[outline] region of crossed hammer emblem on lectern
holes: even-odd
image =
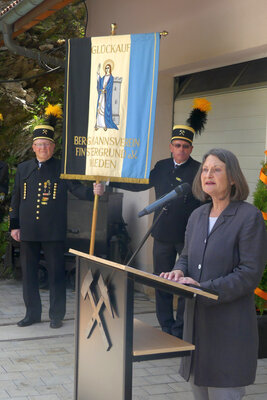
[[[102,322],[100,313],[104,305],[113,319],[114,315],[109,296],[108,289],[100,273],[97,285],[101,295],[97,298],[95,289],[94,291],[92,285],[94,279],[91,270],[89,270],[86,275],[83,281],[81,288],[81,294],[84,300],[88,297],[90,301],[92,309],[92,315],[90,320],[87,326],[87,339],[91,336],[95,326],[97,325],[100,331],[103,342],[107,351],[110,349],[111,345],[108,334],[106,333]]]

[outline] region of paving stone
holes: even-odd
[[[177,394],[177,392],[169,394],[166,395],[165,399],[168,400],[194,400],[193,393],[188,391],[189,392],[179,392],[179,394]]]
[[[39,393],[34,387],[30,386],[25,386],[24,388],[20,387],[22,388],[11,389],[7,388],[6,391],[8,394],[12,399],[18,397],[32,395],[38,395]]]
[[[3,389],[7,390],[8,389],[16,389],[16,385],[15,385],[14,381],[5,380],[1,380],[0,383],[0,392]]]
[[[163,384],[156,384],[152,385],[144,386],[143,388],[148,394],[152,395],[161,394],[165,394],[170,393],[174,391],[170,386],[171,385]]]
[[[17,397],[13,400],[29,400],[29,397],[22,397],[18,396],[20,397]],[[0,399],[3,400],[11,400],[10,397],[6,397],[2,398],[0,394]]]
[[[134,377],[133,379],[132,386],[135,387],[141,387],[147,385],[148,383],[145,378],[146,377]]]
[[[151,375],[147,368],[133,368],[133,376],[134,378],[141,377],[149,376]]]
[[[0,371],[0,383],[2,380],[7,381],[12,381],[16,379],[20,379],[24,377],[23,373],[17,372],[11,372],[9,373],[5,371],[6,372],[2,373]]]
[[[178,373],[178,368],[177,368],[173,366],[167,367],[169,366],[163,366],[165,367],[160,366],[156,366],[152,368],[147,368],[148,372],[152,375],[172,374]]]
[[[75,293],[67,289],[67,313],[65,327],[55,332],[50,329],[47,322],[36,325],[38,331],[47,329],[45,337],[26,337],[16,340],[7,340],[0,342],[0,400],[74,400],[74,368],[75,360],[74,353],[75,349],[74,328]],[[171,358],[167,359],[138,362],[133,363],[133,400],[193,400],[190,385],[183,380],[178,373],[181,358]],[[15,324],[24,315],[25,311],[22,301],[21,283],[14,281],[0,281],[1,296],[0,301],[0,331],[7,326],[3,321],[7,321],[12,331],[22,332]],[[256,383],[247,389],[246,400],[265,400],[267,391],[267,359],[261,359],[258,363]],[[156,325],[155,312],[155,303],[142,294],[135,294],[135,312],[138,318]],[[44,303],[44,311],[42,319],[48,321],[48,291],[41,291],[41,296]],[[72,333],[68,333],[66,327],[68,323],[72,328]]]
[[[22,373],[23,377],[27,379],[34,379],[39,377],[41,380],[44,377],[51,376],[51,372],[48,370],[29,370],[31,371],[26,371]],[[58,374],[58,371],[57,372]]]
[[[133,398],[137,398],[139,400],[139,399],[146,400],[149,395],[142,387],[133,387],[132,392],[132,396]]]
[[[147,400],[166,400],[166,394],[158,394],[160,395],[155,395],[149,396],[148,395]]]
[[[173,391],[180,392],[187,391],[191,391],[191,388],[189,383],[184,381],[185,382],[181,382],[171,383],[169,384],[170,386],[173,390]]]
[[[164,374],[162,375],[147,376],[144,378],[146,382],[147,380],[147,384],[163,384],[176,382],[168,375],[164,375]]]
[[[60,376],[56,374],[55,375],[48,377],[43,377],[42,379],[45,384],[49,386],[54,385],[59,385],[71,383],[71,381],[69,377],[68,376],[60,375]]]
[[[140,362],[140,361],[138,362],[134,362],[133,367],[134,369],[143,368],[153,367],[154,363],[153,365],[152,361],[144,361]]]
[[[251,385],[246,388],[246,394],[256,394],[267,393],[267,383],[263,384],[257,384]]]
[[[174,381],[179,382],[185,382],[183,378],[177,373],[177,374],[172,375],[171,373],[170,375],[173,379]]]
[[[73,383],[65,383],[63,386],[65,390],[69,393],[73,395],[74,391],[74,387]]]
[[[65,387],[61,385],[53,385],[45,386],[47,385],[40,387],[36,387],[36,389],[39,393],[39,394],[48,396],[50,394],[56,394],[59,396],[66,396],[69,394]]]
[[[29,395],[28,400],[59,400],[59,398],[56,394],[52,395],[51,394],[47,396],[47,395],[30,396]]]
[[[267,382],[267,374],[257,374],[255,382],[255,384],[263,384]]]

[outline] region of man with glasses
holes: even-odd
[[[194,99],[193,108],[190,113],[185,125],[176,125],[173,127],[172,134],[169,146],[172,157],[158,161],[149,176],[149,184],[136,184],[112,183],[111,186],[133,191],[140,191],[154,187],[155,191],[156,199],[158,199],[171,191],[179,185],[185,183],[192,185],[194,178],[201,164],[190,156],[193,149],[193,139],[195,134],[200,135],[204,129],[207,119],[207,114],[211,109],[211,104],[207,99],[201,98]],[[160,217],[152,232],[154,240],[153,251],[153,256],[154,272],[159,275],[162,272],[167,272],[172,269],[176,261],[177,256],[183,250],[185,232],[188,219],[193,210],[199,206],[200,202],[190,193],[182,197],[178,197],[170,202],[164,207],[165,211]],[[181,338],[183,329],[184,298],[180,297],[178,301],[178,306],[176,315],[174,318],[173,303],[173,296],[160,290],[156,290],[156,311],[158,320],[163,331]],[[154,220],[155,221],[161,210],[159,209],[155,211]]]
[[[185,231],[188,219],[193,210],[201,204],[197,201],[190,192],[190,194],[175,199],[166,206],[166,210],[161,216],[152,233],[154,239],[153,250],[153,255],[154,273],[159,274],[161,269],[167,272],[169,268],[174,265],[178,254],[180,254],[183,248]],[[177,125],[173,127],[171,142],[169,145],[171,156],[170,158],[158,161],[150,174],[149,185],[154,186],[156,198],[157,199],[169,192],[179,185],[186,182],[192,185],[195,176],[198,170],[200,163],[192,158],[194,129],[188,126]],[[183,328],[184,298],[179,296],[177,309],[175,317],[173,310],[173,295],[163,291],[156,290],[156,311],[158,320],[163,331],[178,337],[182,338]],[[160,209],[155,212],[154,220],[159,215]]]
[[[177,125],[173,127],[171,140],[169,145],[171,157],[157,162],[150,173],[149,184],[110,183],[112,187],[120,188],[125,190],[140,191],[154,187],[156,199],[158,199],[171,191],[179,185],[186,182],[191,185],[200,165],[200,163],[192,158],[191,155],[193,148],[193,139],[195,131],[192,127],[184,125]],[[154,273],[168,272],[174,265],[178,254],[180,254],[183,248],[185,231],[188,219],[193,210],[199,206],[200,202],[193,197],[192,193],[185,196],[177,198],[173,200],[165,206],[165,210],[151,233],[154,239],[153,250],[153,257]],[[159,323],[163,331],[178,337],[182,338],[183,328],[184,298],[180,297],[178,301],[178,306],[175,318],[173,308],[173,295],[163,291],[156,290],[156,312]],[[162,209],[155,210],[154,220],[155,220]]]
[[[39,291],[38,269],[41,249],[47,262],[49,279],[50,299],[49,315],[51,328],[60,328],[65,314],[66,304],[65,269],[64,261],[65,243],[67,223],[67,194],[68,190],[77,197],[84,200],[93,200],[93,194],[102,195],[104,190],[102,184],[94,184],[94,188],[85,186],[75,180],[60,180],[61,166],[61,161],[53,157],[55,146],[53,125],[37,125],[34,130],[32,148],[37,158],[19,164],[16,174],[10,209],[10,225],[11,235],[13,239],[20,242],[20,255],[23,283],[23,296],[26,309],[25,318],[18,322],[18,327],[25,327],[41,321],[42,306]]]

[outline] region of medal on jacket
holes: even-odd
[[[43,186],[44,186],[41,202],[42,205],[47,205],[49,198],[51,195],[51,184],[50,180],[48,180],[44,182]]]

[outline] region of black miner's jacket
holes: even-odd
[[[184,241],[184,236],[188,219],[194,209],[199,207],[200,203],[191,193],[189,194],[175,199],[167,205],[167,211],[162,214],[158,223],[154,228],[151,235],[156,239],[163,242],[169,242],[178,243]],[[156,198],[157,199],[168,193],[180,184],[185,183],[189,183],[191,187],[200,165],[201,164],[190,157],[187,161],[176,168],[174,168],[174,163],[172,158],[170,158],[158,161],[150,174],[150,184],[154,186]],[[159,208],[155,213],[155,219],[161,210]]]
[[[26,241],[60,241],[65,240],[66,235],[67,215],[67,192],[68,190],[80,199],[89,200],[93,200],[93,192],[91,187],[85,187],[78,181],[60,179],[61,161],[52,157],[48,161],[44,162],[39,169],[37,159],[24,162],[18,165],[11,202],[10,213],[10,229],[20,229],[21,240]]]
[[[167,194],[179,185],[183,183],[189,183],[191,187],[194,179],[194,178],[200,166],[199,162],[190,157],[187,161],[176,168],[174,168],[174,162],[172,158],[164,159],[157,162],[152,170],[151,170],[149,178],[149,184],[119,183],[112,182],[110,186],[132,191],[142,191],[154,187],[156,198],[157,199]],[[152,231],[152,236],[157,240],[164,242],[179,243],[184,241],[184,235],[188,219],[193,210],[200,206],[200,202],[190,193],[188,195],[174,199],[166,206],[167,211],[161,215],[159,221]],[[158,216],[161,208],[155,212],[154,219]]]

